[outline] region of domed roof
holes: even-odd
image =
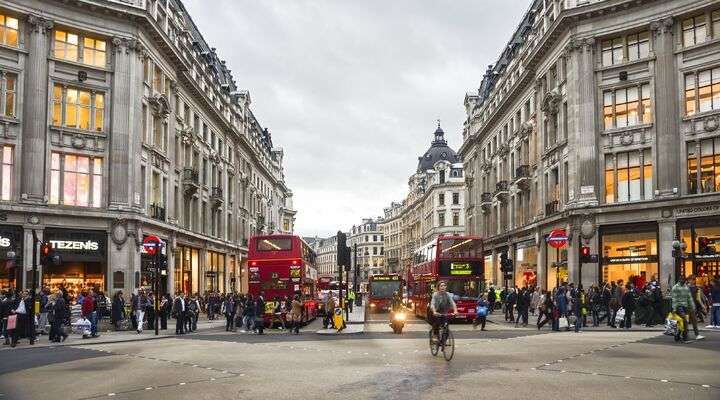
[[[425,153],[423,156],[418,158],[419,162],[417,172],[423,172],[429,169],[433,169],[434,165],[439,161],[446,161],[450,163],[457,163],[460,161],[455,151],[448,146],[444,136],[444,132],[438,122],[438,126],[434,134],[434,138],[429,149]]]

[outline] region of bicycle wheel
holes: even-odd
[[[446,328],[445,337],[445,342],[442,351],[444,357],[446,361],[450,361],[453,357],[455,348],[454,337],[452,333],[449,328]]]
[[[432,328],[429,332],[429,342],[431,354],[434,356],[437,356],[439,348],[439,344],[438,342],[434,343],[433,340],[433,333]]]

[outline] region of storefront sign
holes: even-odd
[[[84,242],[79,241],[63,240],[49,240],[51,247],[57,250],[83,250],[96,251],[100,249],[100,244],[96,241],[89,240]]]
[[[0,248],[7,248],[11,246],[11,240],[9,237],[5,237],[1,235],[0,236]]]
[[[720,205],[714,204],[710,205],[706,205],[690,207],[682,208],[675,210],[675,216],[680,217],[697,215],[710,214],[716,214],[720,213]]]
[[[554,248],[558,249],[562,248],[566,246],[568,241],[568,237],[566,231],[563,229],[556,229],[551,231],[546,240],[549,245]]]
[[[213,277],[213,278],[217,276],[217,272],[213,271],[206,271],[205,274],[206,277]]]
[[[62,253],[63,261],[73,261],[82,262],[89,261],[102,262],[106,261],[105,250],[105,244],[107,236],[106,232],[86,231],[78,231],[62,229],[45,229],[44,239],[49,242],[52,248]]]
[[[657,255],[649,255],[647,256],[638,256],[616,257],[605,257],[603,260],[603,264],[623,264],[646,263],[650,263],[659,261]]]

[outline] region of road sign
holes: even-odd
[[[148,255],[155,255],[161,246],[161,240],[157,236],[151,235],[144,238],[143,242],[143,246]]]
[[[556,229],[551,231],[546,240],[549,245],[557,249],[563,248],[567,245],[568,239],[567,232],[563,229]]]

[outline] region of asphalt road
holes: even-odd
[[[468,325],[453,325],[457,343],[455,358],[450,363],[429,354],[426,324],[411,322],[403,335],[393,335],[385,323],[370,323],[365,334],[331,337],[313,334],[320,322],[316,322],[299,336],[273,332],[264,336],[226,332],[222,329],[177,338],[138,342],[35,349],[18,349],[0,352],[0,399],[85,399],[106,398],[131,399],[349,399],[475,399],[479,398],[588,399],[720,399],[720,332],[706,332],[706,340],[681,345],[655,331],[596,331],[552,333],[530,329],[516,329],[499,324],[489,326],[486,332],[475,331]]]

